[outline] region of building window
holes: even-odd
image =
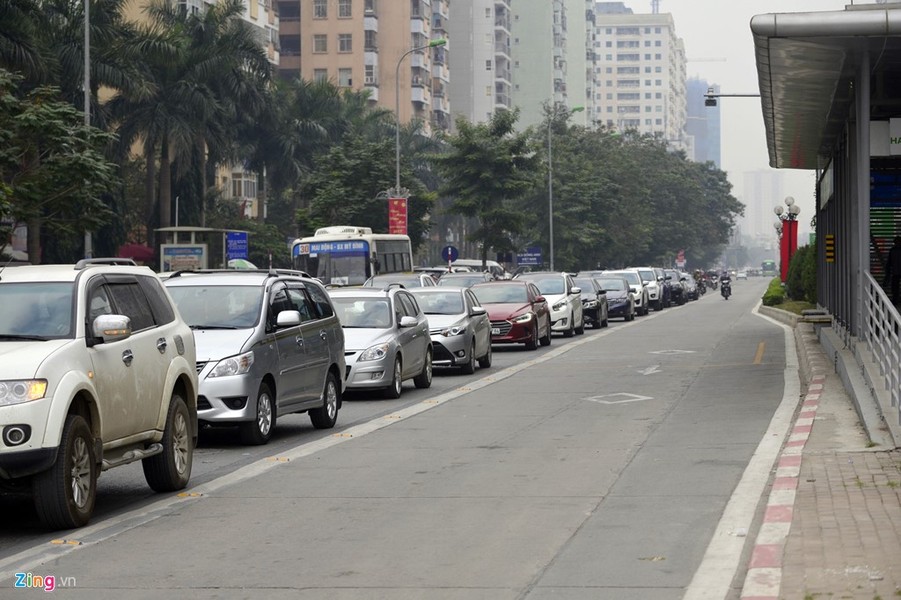
[[[605,43],[605,47],[610,48],[613,46],[612,41],[606,41]]]
[[[605,32],[607,35],[611,35],[613,32],[612,28],[607,28],[606,27]]]
[[[364,32],[364,49],[367,51],[377,51],[377,32],[369,30]]]
[[[645,29],[645,33],[648,34],[652,33],[651,32],[651,28],[650,27],[646,27]]]
[[[314,34],[313,39],[313,49],[314,53],[327,53],[327,35],[323,34]]]
[[[352,69],[348,68],[338,68],[338,87],[352,87]]]
[[[326,82],[328,79],[328,74],[326,69],[314,69],[313,77],[314,81],[319,82]]]
[[[660,66],[658,66],[654,68],[655,73],[661,73],[662,71],[662,67]]]
[[[662,93],[658,92],[655,94],[655,98],[658,99],[662,99]]]
[[[652,119],[646,119],[645,121],[645,125],[647,126],[651,126],[652,124]]]
[[[324,19],[328,17],[327,10],[327,0],[313,0],[314,18],[319,19]]]
[[[649,67],[645,67],[644,70],[645,73],[651,73],[651,67],[647,66]]]
[[[655,55],[655,60],[662,60],[662,54],[658,54],[660,53],[656,54]]]
[[[651,42],[650,40],[646,40],[644,43],[645,48],[646,47],[650,47],[651,46]]]
[[[607,61],[612,61],[613,59],[613,55],[611,54],[606,54],[605,56]]]
[[[660,80],[655,80],[655,85],[658,86],[662,86],[662,81]]]
[[[376,83],[375,76],[375,69],[374,65],[364,65],[364,83],[372,85]]]
[[[657,126],[658,125],[662,125],[662,119],[659,118],[655,120]]]
[[[656,34],[660,34],[661,32],[661,28],[659,27],[655,27],[655,32]]]
[[[256,176],[250,173],[236,172],[232,172],[232,197],[255,198],[257,194],[257,185]]]
[[[611,67],[606,67],[605,72],[608,74],[612,74],[613,70],[613,68]]]
[[[656,40],[654,45],[656,46],[654,47],[661,47],[662,43],[660,40]]]
[[[348,53],[352,52],[352,34],[338,34],[338,51],[342,53]]]
[[[651,93],[645,93],[645,99],[651,99]]]
[[[651,106],[645,106],[645,112],[651,112]]]
[[[338,18],[348,18],[352,17],[352,0],[338,0]]]

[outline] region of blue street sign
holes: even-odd
[[[456,261],[458,259],[459,255],[458,249],[454,246],[448,245],[443,248],[441,252],[442,259],[445,261],[450,262]]]
[[[247,232],[226,232],[226,252],[228,260],[237,259],[248,259],[248,236]]]
[[[517,261],[517,265],[536,266],[542,264],[542,254],[540,245],[535,247],[528,247],[525,252],[516,254]]]

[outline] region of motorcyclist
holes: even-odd
[[[721,294],[726,300],[731,294],[731,283],[732,279],[730,274],[728,270],[723,270],[720,276],[720,286]]]

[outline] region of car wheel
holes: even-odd
[[[475,348],[475,343],[473,339],[470,344],[469,355],[469,360],[461,366],[461,372],[464,374],[469,375],[474,373],[476,365]]]
[[[56,460],[51,468],[36,475],[33,480],[33,491],[35,508],[41,521],[48,527],[54,529],[67,529],[80,527],[88,523],[93,511],[96,497],[96,482],[98,474],[98,466],[94,452],[94,441],[87,423],[80,415],[69,415],[66,419]]]
[[[480,368],[485,369],[490,368],[492,363],[492,347],[489,339],[487,346],[487,350],[484,356],[480,357],[478,360]]]
[[[259,390],[256,402],[256,413],[253,421],[242,423],[240,427],[241,442],[248,445],[265,445],[270,439],[275,426],[276,414],[272,392],[268,384],[262,383]]]
[[[548,319],[546,330],[546,336],[540,337],[539,341],[542,346],[549,346],[551,343],[551,328],[550,319]]]
[[[531,330],[530,338],[525,344],[526,350],[533,350],[537,349],[538,345],[538,326],[536,321],[536,323]]]
[[[575,336],[575,329],[574,316],[571,312],[569,319],[569,328],[563,332],[564,337],[569,338]]]
[[[147,483],[155,492],[169,492],[182,489],[187,485],[192,469],[194,443],[189,413],[186,403],[178,393],[174,393],[171,399],[162,441],[163,452],[142,460],[142,466]]]
[[[327,375],[323,392],[323,406],[309,411],[309,415],[312,425],[317,429],[326,429],[333,428],[336,423],[338,410],[341,401],[340,392],[340,388],[333,372],[330,371]]]
[[[431,346],[427,351],[426,360],[422,370],[414,379],[414,384],[416,388],[423,389],[430,388],[432,381],[433,367],[432,352]]]
[[[399,354],[395,359],[393,369],[393,375],[391,385],[384,390],[385,397],[391,399],[396,399],[401,396],[402,388],[402,363]]]

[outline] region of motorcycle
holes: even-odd
[[[704,295],[706,292],[706,288],[707,286],[704,279],[700,279],[697,283],[697,286],[699,295]]]
[[[731,284],[728,280],[724,280],[720,282],[721,294],[724,299],[728,300],[731,293]]]

